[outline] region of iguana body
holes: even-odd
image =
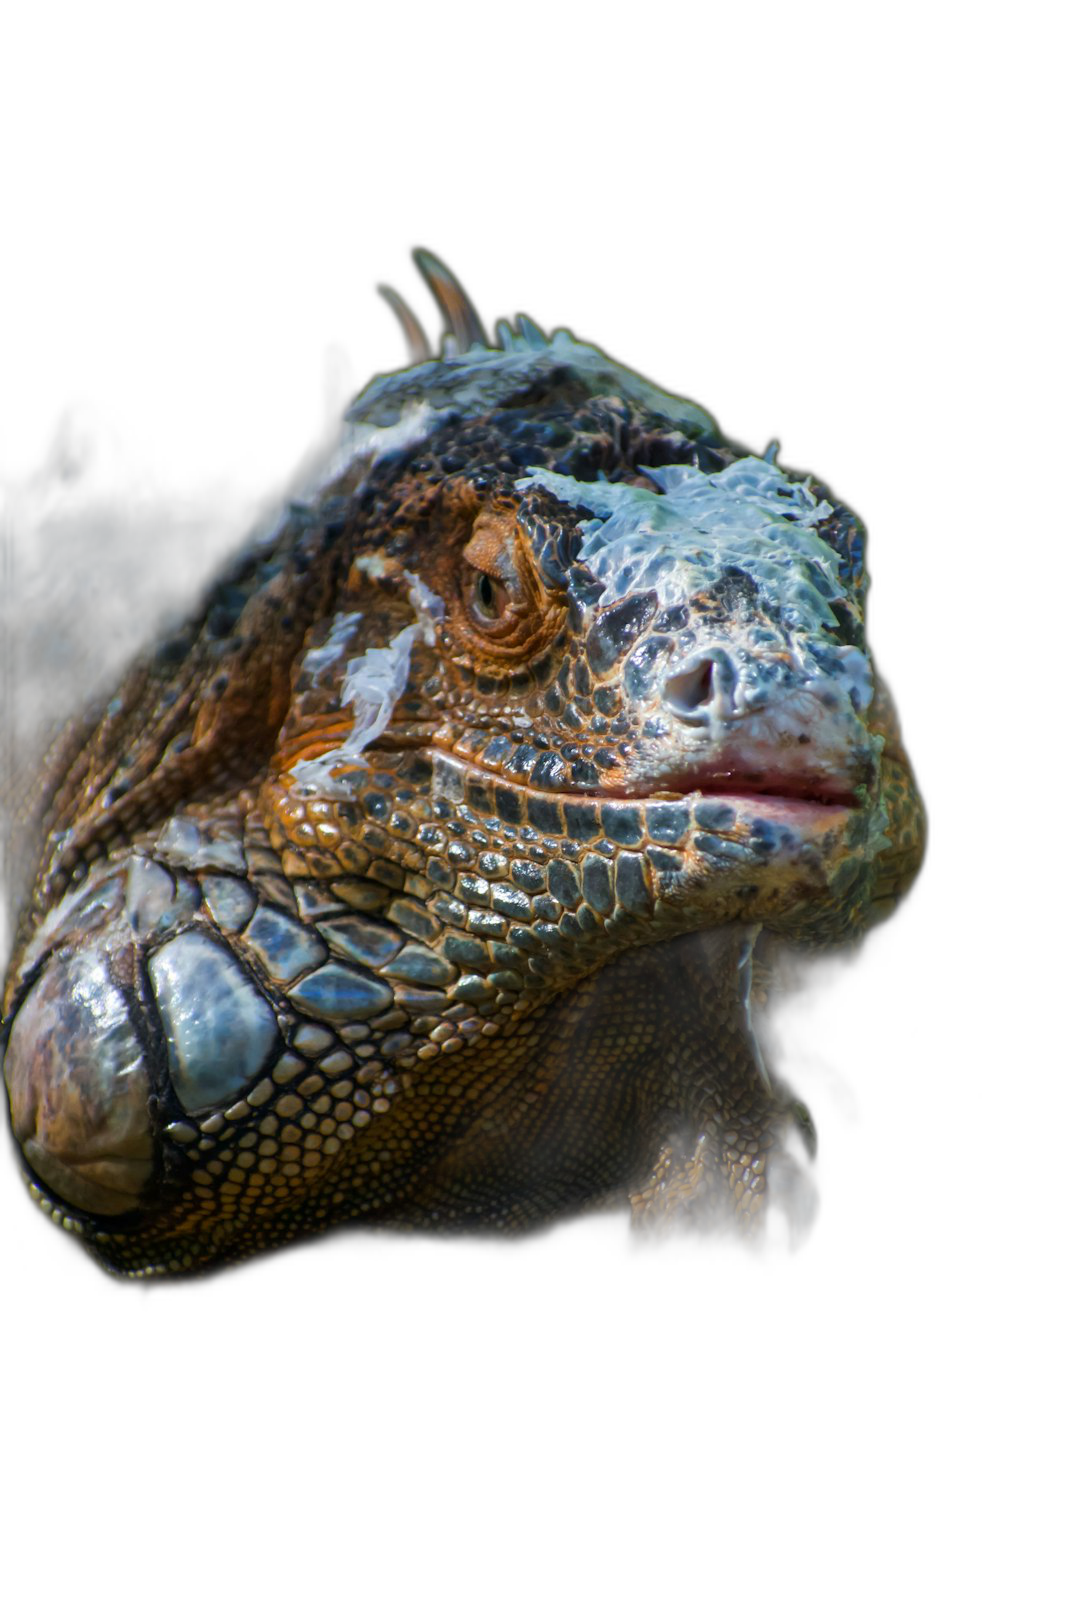
[[[893,717],[864,645],[863,529],[816,481],[800,481],[724,438],[710,418],[559,332],[549,342],[524,318],[490,348],[467,301],[436,260],[419,258],[452,329],[441,357],[375,381],[357,401],[338,463],[307,505],[291,507],[271,537],[249,549],[191,622],[130,673],[113,701],[53,751],[44,773],[41,868],[21,921],[5,994],[6,1075],[15,1135],[36,1196],[113,1270],[142,1275],[201,1269],[352,1218],[407,1226],[523,1228],[564,1211],[628,1195],[636,1218],[759,1221],[790,1104],[767,1079],[748,1016],[757,935],[826,944],[859,933],[912,879],[922,851],[922,812]]]

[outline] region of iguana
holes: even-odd
[[[130,670],[114,697],[57,742],[41,770],[40,863],[20,919],[4,997],[4,1072],[21,1163],[34,1197],[112,1272],[140,1276],[195,1272],[351,1220],[413,1228],[522,1230],[569,1211],[625,1199],[641,1227],[722,1222],[758,1230],[791,1122],[810,1138],[809,1114],[767,1074],[750,1020],[754,965],[766,938],[821,946],[855,937],[896,901],[919,868],[925,820],[894,714],[865,646],[865,529],[824,485],[730,441],[710,416],[559,330],[548,338],[524,315],[487,334],[459,284],[435,257],[415,255],[447,328],[435,357],[409,307],[385,288],[411,343],[408,368],[375,378],[351,406],[334,464],[219,579],[198,611]]]

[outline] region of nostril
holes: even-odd
[[[690,724],[706,724],[711,714],[731,690],[734,674],[727,656],[720,651],[696,659],[669,674],[664,684],[663,694],[666,705],[680,720]]]
[[[704,722],[712,693],[712,666],[710,660],[703,660],[668,677],[663,688],[666,705],[681,719]]]

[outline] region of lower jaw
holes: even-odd
[[[730,807],[736,821],[760,819],[786,824],[809,827],[824,822],[841,826],[853,812],[853,805],[840,802],[758,792],[723,793],[703,790],[694,790],[677,797]]]

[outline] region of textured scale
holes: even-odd
[[[33,1195],[111,1270],[135,1276],[197,1271],[351,1219],[418,1228],[523,1229],[568,1211],[624,1198],[640,1226],[729,1222],[756,1231],[771,1195],[797,1214],[798,1181],[782,1140],[792,1124],[812,1142],[807,1111],[766,1073],[751,1023],[755,965],[770,940],[820,946],[855,937],[891,908],[919,868],[925,820],[891,706],[865,645],[865,531],[825,487],[729,441],[710,417],[559,331],[549,340],[526,318],[498,324],[493,346],[459,285],[429,253],[416,258],[448,325],[439,357],[395,293],[413,364],[372,382],[349,410],[341,447],[322,481],[240,556],[192,618],[131,670],[117,694],[54,747],[41,774],[39,861],[20,918],[4,994],[3,1061],[14,1134]]]

